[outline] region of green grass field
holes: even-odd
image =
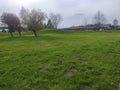
[[[16,33],[14,38],[11,38],[9,34],[7,33],[0,33],[0,90],[118,90],[120,82],[120,31],[104,31],[102,32],[92,31],[40,31],[38,37],[34,37],[32,33],[31,32],[27,33],[23,33],[22,37],[18,37]]]

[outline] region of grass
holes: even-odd
[[[8,33],[0,33],[0,90],[118,90],[120,82],[120,31],[105,31],[101,32],[93,31],[86,31],[88,32],[82,31],[40,31],[39,33],[39,37],[34,37],[32,33],[23,33],[23,37],[18,37],[16,33],[14,38],[10,38]]]

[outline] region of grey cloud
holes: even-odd
[[[23,5],[25,8],[33,9],[31,8],[39,8],[44,11],[48,13],[48,14],[52,12],[58,13],[62,14],[64,20],[63,21],[60,26],[61,27],[66,27],[74,25],[79,25],[84,23],[85,19],[87,20],[87,23],[92,23],[92,19],[95,13],[99,10],[100,10],[104,13],[107,18],[107,22],[109,23],[113,23],[112,22],[114,18],[120,19],[120,12],[119,7],[120,9],[119,3],[120,5],[120,0],[29,0],[31,1],[27,0],[30,1],[27,4]],[[0,7],[0,14],[4,11],[6,11],[10,12],[19,13],[19,11],[22,5],[18,5],[13,1],[15,0],[3,0],[2,2],[1,0]]]

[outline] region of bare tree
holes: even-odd
[[[50,19],[54,28],[57,29],[58,26],[62,20],[62,16],[59,14],[55,14],[51,13],[50,15]]]
[[[30,12],[29,10],[22,7],[20,14],[22,20],[24,24],[26,24],[29,30],[33,31],[34,35],[37,36],[37,30],[41,29],[41,27],[43,24],[43,22],[46,18],[46,14],[39,9],[38,10],[34,9],[33,8]]]
[[[118,20],[116,19],[113,20],[114,29],[117,29],[118,24]]]
[[[19,25],[20,27],[20,21],[18,17],[14,14],[10,13],[3,13],[1,17],[3,23],[7,24],[8,28],[9,28],[9,32],[11,36],[12,38],[13,36],[13,32],[15,32],[18,28]],[[21,36],[21,32],[19,32],[20,37]]]
[[[43,23],[43,22],[45,19],[45,15],[41,10],[37,10],[33,9],[29,15],[29,20],[30,18],[29,23],[29,29],[33,31],[35,36],[37,36],[37,30],[41,29],[41,27]]]
[[[30,11],[29,10],[24,8],[23,6],[20,11],[20,14],[21,20],[24,25],[28,25],[29,21],[29,17]]]
[[[98,11],[95,15],[93,19],[94,19],[94,22],[97,26],[99,30],[101,28],[99,27],[103,24],[105,24],[106,20],[106,18],[104,14],[100,11]]]

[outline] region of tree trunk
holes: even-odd
[[[13,37],[13,33],[11,31],[10,33],[11,37]]]
[[[37,37],[37,34],[36,30],[33,30],[34,36]]]
[[[18,32],[20,37],[21,37],[21,32]]]

